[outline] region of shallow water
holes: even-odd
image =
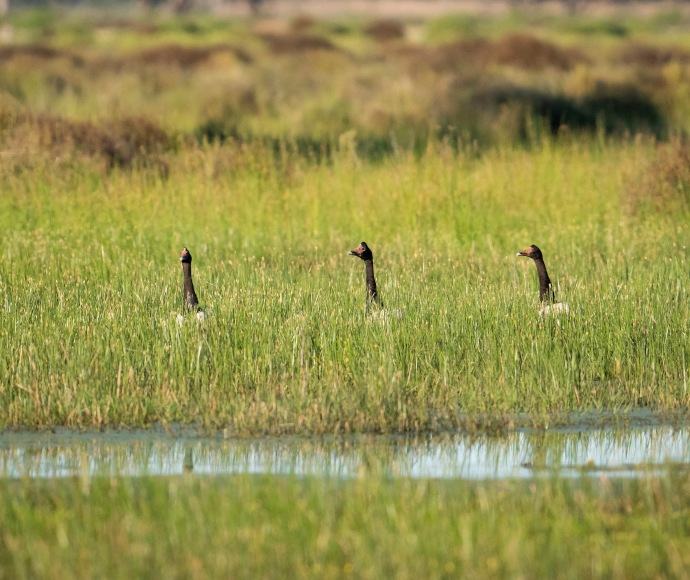
[[[418,437],[382,436],[362,436],[311,438],[226,439],[221,436],[200,437],[190,431],[143,430],[108,432],[6,432],[0,434],[0,478],[40,478],[105,475],[172,475],[191,471],[197,474],[265,473],[346,478],[371,474],[389,477],[482,479],[525,478],[555,474],[566,476],[589,475],[619,477],[633,477],[680,467],[690,467],[690,431],[685,425],[638,424],[625,427],[577,427],[555,430],[516,430],[500,436],[478,435],[455,435]]]

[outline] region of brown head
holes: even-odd
[[[541,250],[535,245],[532,245],[515,255],[520,256],[528,257],[534,260],[541,259],[543,258]]]
[[[181,253],[180,258],[180,262],[184,264],[184,263],[188,263],[191,264],[192,260],[192,256],[188,249],[184,247]]]
[[[373,260],[373,254],[371,250],[365,242],[361,242],[357,248],[348,252],[348,255],[356,256],[364,260]]]

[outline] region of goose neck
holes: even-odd
[[[555,298],[555,294],[553,290],[549,276],[543,259],[536,259],[535,264],[537,269],[540,286],[540,301],[544,301],[553,302]]]
[[[191,265],[190,263],[184,263],[182,264],[184,275],[184,306],[189,309],[198,307],[198,300],[196,295],[192,278]]]
[[[367,287],[367,296],[368,300],[377,301],[377,290],[374,272],[373,260],[365,260],[366,285]]]

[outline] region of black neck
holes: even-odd
[[[369,260],[365,260],[366,283],[367,289],[367,303],[371,302],[378,303],[377,288],[374,273],[373,259]]]
[[[186,309],[197,309],[199,304],[192,280],[191,263],[184,263],[183,261],[182,266],[184,274],[184,305]]]
[[[540,301],[554,302],[555,298],[555,293],[551,285],[551,282],[546,269],[543,259],[534,260],[537,269],[540,285]]]

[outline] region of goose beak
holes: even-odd
[[[347,255],[353,256],[357,256],[357,255],[356,251],[352,250],[350,251],[349,251]]]
[[[517,251],[516,256],[524,256],[526,255],[522,252],[518,252]]]

